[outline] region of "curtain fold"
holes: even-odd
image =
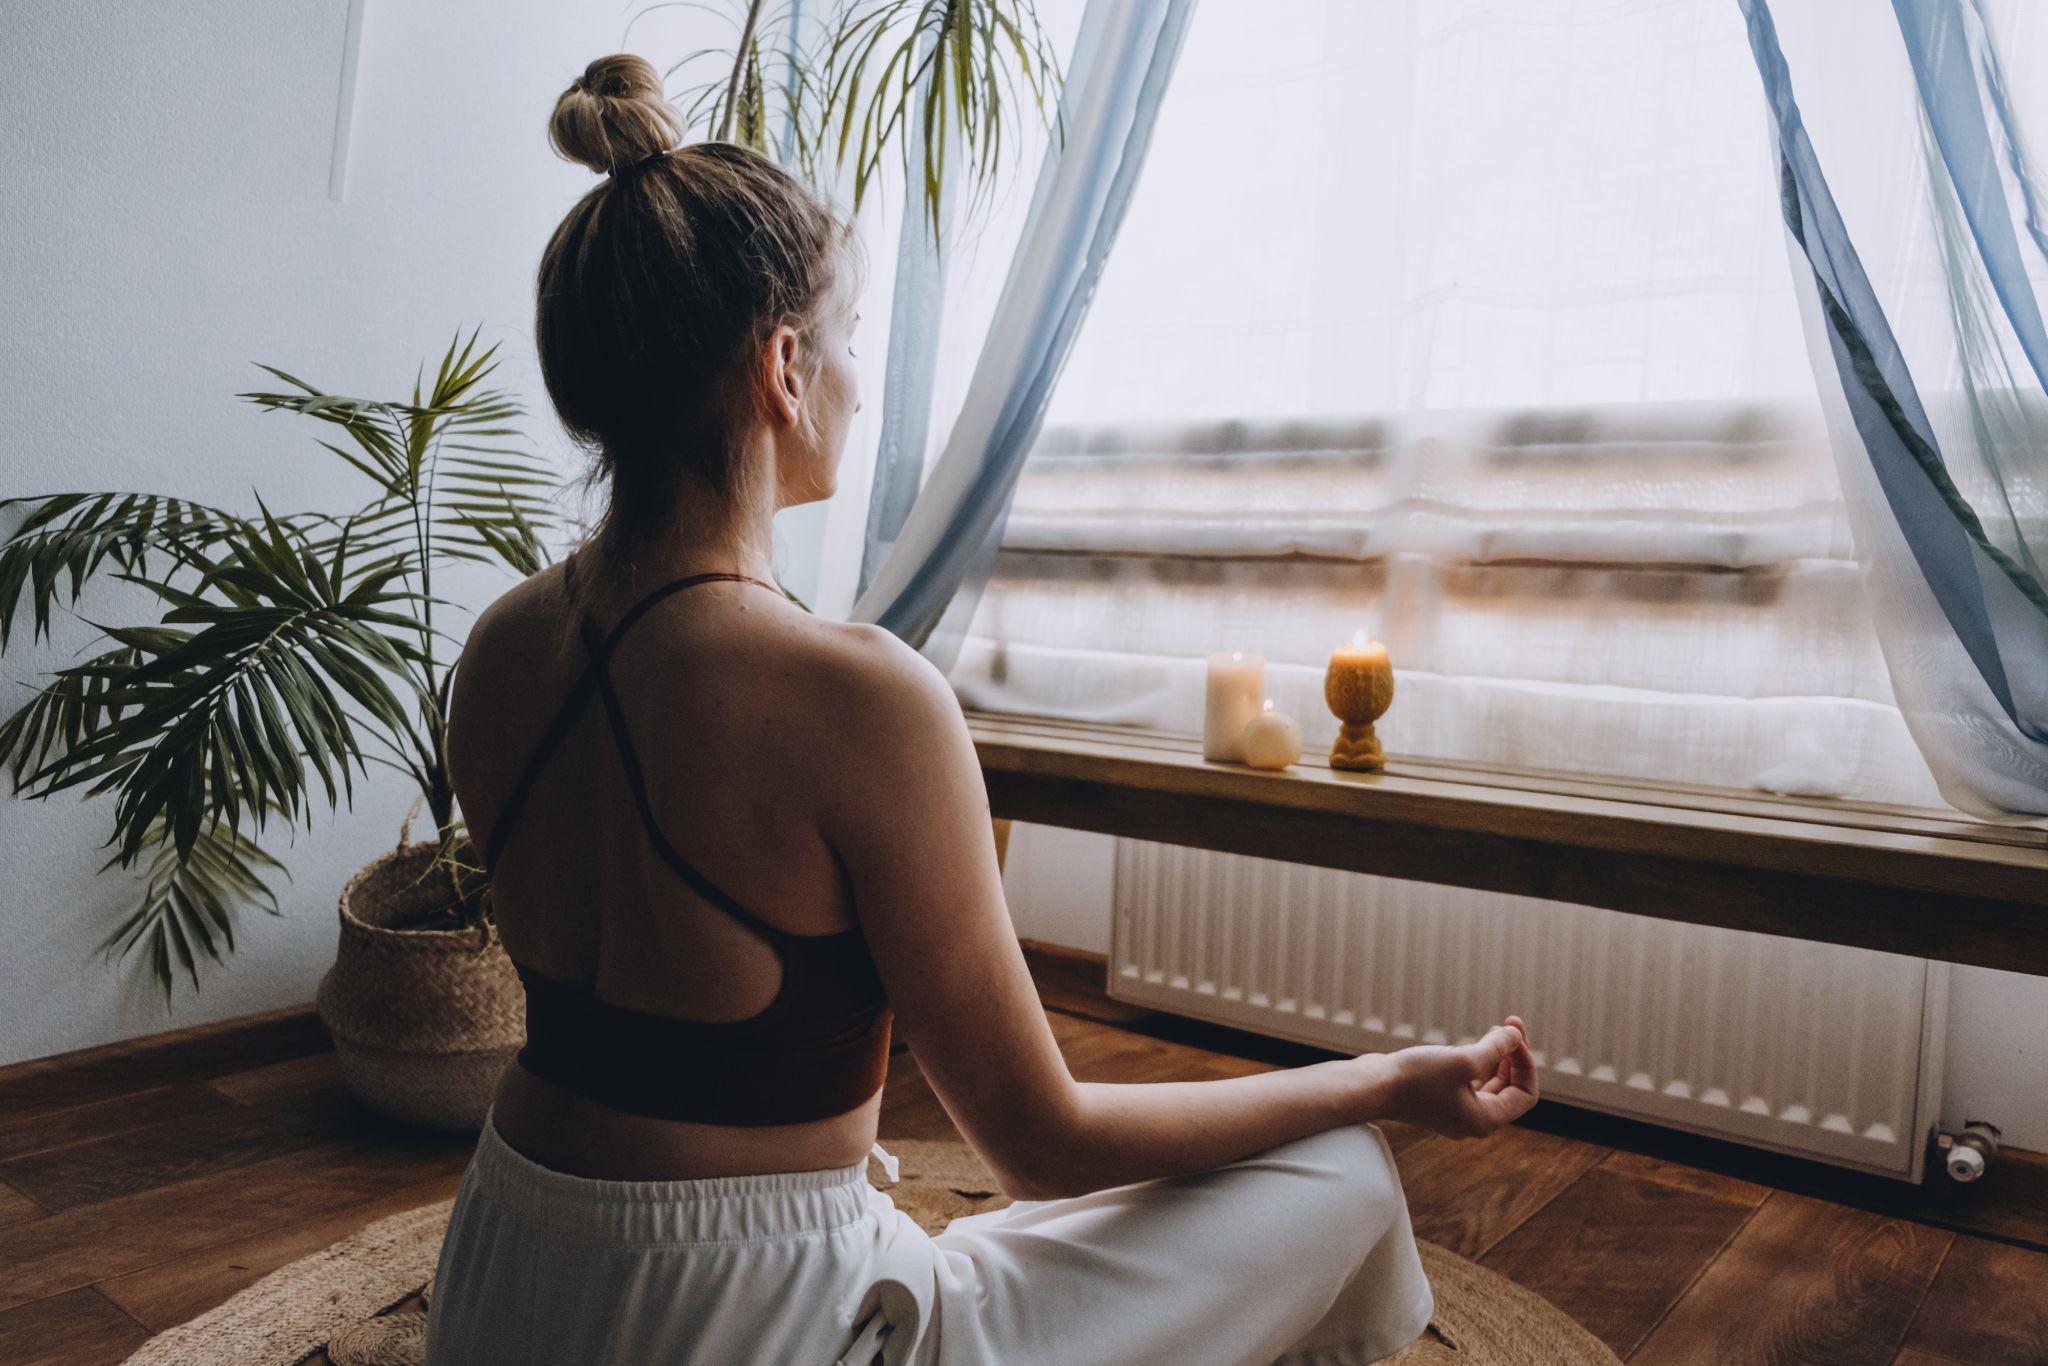
[[[945,446],[881,567],[853,605],[852,619],[880,624],[921,649],[943,668],[950,667],[994,559],[1012,493],[1136,184],[1195,0],[1090,0],[1063,96],[1064,147],[1043,167],[1019,245],[966,396]],[[915,375],[897,387],[892,364],[891,404],[917,403]],[[906,411],[897,429],[917,425]],[[885,412],[885,429],[898,418]]]
[[[1883,221],[1866,222],[1865,238],[1896,254],[1883,274],[1892,297],[1881,301],[1809,136],[1768,0],[1739,0],[1775,127],[1782,206],[1851,520],[1899,705],[1947,800],[1993,819],[2048,815],[2048,600],[2034,553],[2048,516],[2048,405],[2042,402],[2048,342],[2023,243],[2044,263],[2039,221],[1982,10],[1965,0],[1894,0],[1928,136],[1925,177],[1876,200]],[[1843,96],[1871,99],[1874,77]]]
[[[936,223],[913,185],[906,187],[904,216],[893,277],[883,410],[855,597],[867,591],[902,532],[922,486],[934,404],[936,371],[948,281],[948,257],[943,249],[954,220],[956,176],[942,181]],[[908,165],[919,165],[926,151],[921,122],[911,127]],[[935,31],[920,49],[920,59],[927,57],[936,41]]]
[[[1934,137],[1995,292],[2039,383],[2048,384],[2048,335],[2039,298],[2040,279],[2048,279],[2048,237],[1985,15],[1977,0],[1894,0],[1894,8]]]

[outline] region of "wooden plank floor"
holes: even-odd
[[[1676,1161],[1624,1136],[1541,1106],[1531,1122],[1472,1144],[1389,1125],[1418,1233],[1539,1291],[1636,1363],[2048,1364],[2048,1251],[1932,1223],[1857,1197],[1821,1198],[1769,1168],[1743,1176],[1711,1156]],[[381,1123],[347,1101],[321,1029],[301,1011],[0,1070],[0,1364],[116,1362],[154,1331],[186,1320],[282,1264],[329,1244],[376,1218],[452,1194],[470,1145]],[[1050,1023],[1076,1076],[1095,1081],[1145,1081],[1240,1076],[1293,1060],[1285,1045],[1118,1007],[1035,954]],[[906,1051],[892,1059],[881,1127],[885,1138],[954,1137],[953,1127]]]

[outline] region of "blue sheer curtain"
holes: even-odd
[[[937,365],[947,291],[950,254],[941,249],[952,233],[957,176],[944,179],[936,212],[928,212],[918,194],[907,193],[893,280],[882,417],[855,594],[866,593],[902,532],[922,486],[934,406]],[[921,121],[910,129],[909,165],[920,164],[926,145]],[[923,60],[937,38],[934,30],[919,52]]]
[[[1911,83],[1891,93],[1874,70],[1840,91],[1844,100],[1917,99],[1925,173],[1887,196],[1853,187],[1871,214],[1858,222],[1858,235],[1892,257],[1881,272],[1867,270],[1808,131],[1768,0],[1739,0],[1774,123],[1782,204],[1854,532],[1901,709],[1949,801],[1987,817],[2011,819],[2048,815],[2048,599],[2038,555],[2048,532],[2048,352],[2039,295],[2048,277],[2048,240],[1985,10],[1977,0],[1893,0]],[[1843,161],[1861,169],[1856,149],[1837,142]]]
[[[949,221],[951,180],[942,188],[942,207],[938,231],[923,212],[907,212],[899,244],[892,293],[883,411],[856,592],[865,594],[902,533],[922,486],[934,400],[934,386],[947,280],[946,259],[939,247]]]
[[[1139,177],[1157,113],[1194,8],[1194,0],[1089,0],[1063,95],[1064,146],[1044,165],[1011,267],[971,381],[942,453],[898,529],[891,526],[918,474],[931,402],[929,330],[907,333],[900,375],[894,326],[870,544],[888,543],[887,557],[860,593],[851,618],[882,625],[916,646],[943,668],[950,666],[993,562],[1012,493]],[[915,305],[930,290],[928,249],[907,245],[904,263],[918,273],[898,287]]]

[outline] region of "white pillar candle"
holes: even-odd
[[[1239,762],[1243,760],[1242,735],[1245,726],[1256,713],[1263,695],[1264,657],[1231,651],[1208,656],[1203,753],[1206,760]]]
[[[1248,722],[1243,731],[1241,740],[1245,762],[1253,768],[1276,770],[1283,769],[1300,760],[1302,753],[1301,735],[1297,723],[1288,715],[1275,711],[1272,700],[1266,699],[1261,711]]]

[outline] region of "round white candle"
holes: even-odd
[[[1206,760],[1242,762],[1242,734],[1247,723],[1256,713],[1263,693],[1264,657],[1232,651],[1208,656],[1203,752]]]
[[[1251,719],[1244,728],[1241,739],[1245,762],[1255,768],[1279,770],[1300,760],[1302,753],[1301,735],[1297,724],[1290,716],[1273,710],[1273,701],[1269,699],[1264,702],[1262,711]]]

